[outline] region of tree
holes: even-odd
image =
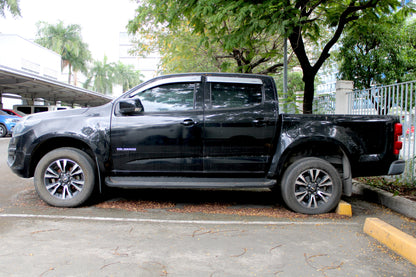
[[[212,50],[219,48],[212,45],[208,49],[200,43],[201,39],[199,35],[193,33],[191,29],[184,23],[172,30],[165,28],[159,28],[155,25],[148,29],[144,28],[140,28],[135,31],[136,35],[133,40],[134,46],[130,53],[139,56],[145,56],[155,52],[160,53],[161,59],[158,70],[165,73],[204,72],[214,72],[222,70],[221,63],[211,54],[221,50]]]
[[[68,83],[71,83],[72,70],[75,72],[80,71],[85,73],[87,70],[87,63],[91,58],[91,54],[88,49],[88,45],[82,41],[81,34],[81,27],[76,24],[65,26],[63,22],[59,21],[55,26],[45,22],[38,22],[37,25],[38,30],[35,42],[60,54],[62,58],[61,67],[62,71],[67,66],[69,71],[68,78]]]
[[[142,76],[139,71],[134,70],[134,69],[133,65],[126,65],[122,63],[120,61],[117,63],[113,63],[113,69],[114,82],[123,86],[123,91],[126,91],[142,82],[141,77],[142,79]]]
[[[119,84],[123,86],[123,92],[133,87],[141,82],[141,76],[140,72],[133,69],[133,66],[129,65],[125,65],[120,62],[116,63],[108,63],[108,59],[105,55],[103,61],[94,61],[93,65],[89,70],[86,82],[84,83],[84,87],[87,88],[91,87],[94,90],[100,92],[104,94],[112,94],[114,84]]]
[[[277,89],[280,101],[279,100],[280,105],[283,109],[283,112],[288,113],[296,113],[296,114],[300,113],[299,106],[299,102],[297,99],[297,93],[304,90],[304,84],[302,80],[302,72],[289,72],[287,80],[287,93],[285,96],[283,93],[283,75],[281,74],[276,76],[275,79]]]
[[[8,9],[10,13],[14,16],[20,16],[21,14],[19,6],[19,0],[0,0],[0,16],[5,17],[5,9]]]
[[[238,6],[243,1],[224,1],[225,8],[220,6],[214,11],[211,6],[220,1],[195,1],[191,4],[187,1],[175,0],[164,1],[158,0],[141,1],[135,18],[129,22],[128,28],[130,33],[137,34],[143,39],[137,43],[136,52],[140,53],[144,50],[155,50],[148,45],[156,45],[157,50],[164,54],[164,62],[168,61],[168,67],[181,71],[186,68],[190,68],[189,63],[200,71],[221,71],[247,73],[257,73],[264,74],[277,72],[282,65],[282,55],[283,37],[278,34],[269,34],[262,29],[258,28],[247,30],[242,34],[240,26],[245,20],[244,16],[252,16],[248,10],[243,16],[239,14]],[[223,15],[220,20],[212,14],[203,14],[202,7],[208,7],[212,13],[218,12]],[[246,2],[247,8],[259,14],[263,11],[256,10],[256,5]],[[198,17],[199,22],[196,22],[194,17]],[[235,37],[237,31],[239,37]]]
[[[283,1],[290,6],[289,18],[287,11],[283,16],[289,22],[286,31],[287,35],[302,68],[303,72],[303,80],[305,84],[303,111],[305,113],[312,113],[312,106],[314,95],[314,85],[315,77],[325,61],[329,58],[331,49],[339,39],[344,30],[349,23],[359,19],[372,16],[373,17],[391,13],[401,5],[400,1],[392,0],[361,0],[359,1],[352,0],[348,1],[297,1],[293,4],[289,1]],[[324,44],[319,55],[313,58],[314,64],[311,63],[312,59],[307,56],[304,37],[310,37],[312,41],[317,41],[323,28],[333,31],[332,36]],[[410,11],[407,8],[402,10],[403,13]]]
[[[108,59],[105,55],[103,61],[94,61],[92,66],[89,71],[87,79],[84,85],[85,88],[90,87],[92,82],[92,89],[96,91],[100,92],[104,94],[111,94],[114,81],[113,70],[112,64],[108,63]]]
[[[243,72],[253,72],[252,67],[262,61],[269,63],[274,54],[281,53],[281,49],[277,47],[268,48],[266,52],[259,53],[252,51],[254,45],[259,50],[275,44],[277,37],[287,37],[303,71],[303,82],[305,83],[303,113],[312,113],[312,106],[314,94],[314,84],[317,73],[329,56],[331,49],[339,39],[347,24],[360,18],[373,15],[389,14],[400,6],[401,0],[344,0],[340,1],[330,0],[238,0],[234,1],[220,0],[202,0],[198,1],[178,0],[146,0],[137,10],[137,15],[129,24],[129,30],[134,30],[146,24],[155,24],[172,29],[185,20],[201,38],[201,42],[206,44],[213,41],[221,41],[223,49],[229,54],[237,58]],[[321,34],[325,29],[332,32],[317,56],[309,57],[308,50],[321,38]],[[273,72],[278,63],[274,63],[260,73]]]
[[[389,84],[402,81],[405,75],[414,70],[414,63],[408,63],[415,61],[416,55],[415,48],[409,42],[409,27],[404,18],[394,16],[383,16],[379,18],[366,18],[354,23],[341,41],[342,45],[339,51],[338,60],[341,61],[340,72],[341,78],[354,81],[354,87],[360,89],[365,89],[377,84]],[[407,25],[404,29],[402,25]],[[401,42],[399,46],[397,42]]]
[[[382,16],[379,18],[370,17],[357,21],[350,27],[342,41],[342,46],[339,52],[338,58],[341,62],[340,71],[341,78],[354,81],[354,87],[358,89],[367,89],[374,85],[388,84],[414,79],[416,66],[416,26],[414,22],[406,22],[407,19],[397,14],[386,16]],[[388,99],[380,103],[377,101],[378,95],[373,95],[374,92],[370,91],[369,97],[379,114],[386,114],[394,103]],[[412,109],[415,103],[408,103],[408,108]],[[389,94],[382,97],[389,97],[392,95]],[[405,99],[411,99],[407,97]]]

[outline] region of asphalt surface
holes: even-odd
[[[363,232],[364,220],[369,217],[379,218],[412,236],[416,237],[416,221],[385,208],[356,197],[346,199],[352,206],[353,218],[327,215],[323,217],[299,216],[289,212],[281,204],[275,202],[273,193],[266,191],[166,191],[154,190],[118,191],[97,200],[89,206],[73,209],[64,209],[49,207],[39,200],[33,188],[32,179],[21,179],[11,172],[6,163],[8,138],[1,138],[0,146],[0,276],[416,276],[416,267]],[[193,210],[185,211],[187,205],[197,206],[217,199],[229,209],[243,210],[250,209],[250,213],[237,214],[217,212],[211,213]],[[121,209],[116,204],[126,198],[130,203],[144,201],[155,202],[159,201],[173,203],[178,212],[163,206],[153,206],[147,209],[137,211]],[[271,208],[277,210],[277,217],[264,214],[254,215],[253,211]]]

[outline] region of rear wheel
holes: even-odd
[[[87,201],[93,192],[95,183],[95,175],[94,164],[92,160],[86,153],[74,148],[59,148],[48,153],[40,160],[35,170],[34,179],[35,188],[41,199],[50,205],[60,207],[75,207],[81,205]]]
[[[294,211],[306,214],[317,214],[329,212],[334,209],[339,202],[342,192],[342,183],[338,171],[329,163],[323,159],[309,157],[311,158],[303,158],[295,162],[287,168],[283,176],[281,184],[281,189],[282,197],[288,207]]]

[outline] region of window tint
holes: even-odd
[[[199,84],[191,83],[177,83],[173,84],[168,84],[162,85],[152,88],[131,96],[140,98],[145,112],[165,111],[184,110],[189,110],[194,109],[194,97],[195,93],[199,87]]]
[[[262,103],[262,85],[256,84],[247,84],[225,83],[211,83],[211,104],[212,108],[230,108],[247,107],[260,104]]]

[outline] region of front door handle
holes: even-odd
[[[181,124],[185,126],[192,126],[196,124],[196,122],[195,122],[191,119],[185,119]]]

